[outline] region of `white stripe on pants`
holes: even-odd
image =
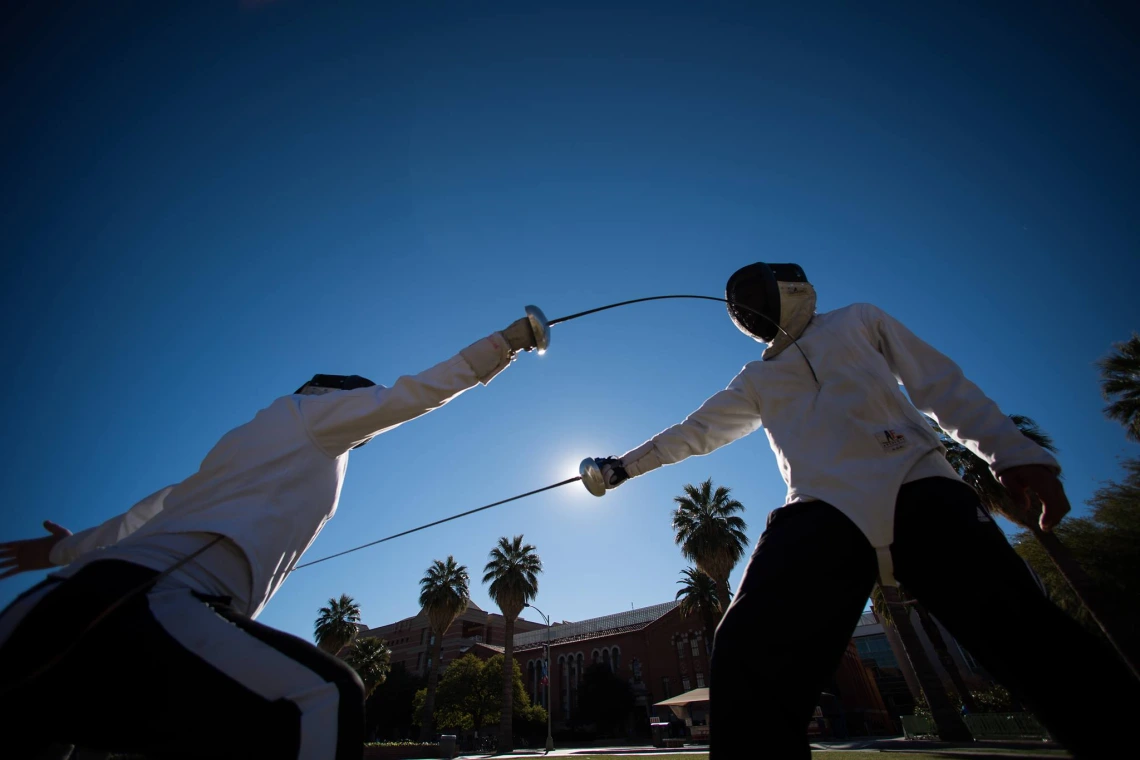
[[[301,744],[297,760],[326,760],[335,756],[337,743],[339,696],[338,688],[301,664],[232,624],[196,598],[187,590],[157,590],[148,595],[149,609],[155,620],[185,649],[260,696],[268,700],[287,699],[301,710]]]

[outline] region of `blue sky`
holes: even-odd
[[[616,300],[676,291],[718,295],[732,270],[756,260],[800,262],[817,287],[821,311],[864,300],[880,305],[956,360],[1006,411],[1031,415],[1057,439],[1072,500],[1079,504],[1137,450],[1102,414],[1094,360],[1139,327],[1137,52],[1127,44],[1129,21],[1040,3],[998,12],[985,3],[896,4],[875,16],[840,2],[793,10],[704,3],[233,3],[127,3],[108,11],[80,5],[51,15],[32,2],[6,26],[0,124],[3,350],[10,406],[2,448],[0,539],[37,535],[45,517],[82,530],[190,473],[219,436],[316,372],[362,374],[382,383],[426,368],[539,304],[551,318]],[[353,453],[339,511],[306,560],[570,476],[583,456],[623,452],[686,415],[760,352],[713,303],[665,302],[614,311],[555,328],[549,354],[524,356],[499,379]],[[668,513],[683,484],[711,477],[742,500],[753,540],[785,491],[762,433],[713,454],[654,473],[598,500],[574,485],[295,573],[260,620],[308,637],[316,610],[330,595],[353,594],[374,626],[415,613],[418,579],[431,560],[453,554],[477,575],[498,536],[524,533],[546,562],[536,603],[557,620],[586,618],[671,599],[684,562],[672,541]],[[0,583],[0,604],[39,579],[25,576]],[[473,601],[491,608],[485,587],[474,584]]]

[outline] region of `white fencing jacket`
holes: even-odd
[[[995,474],[1015,466],[1035,464],[1059,469],[1056,459],[1021,433],[1018,428],[955,364],[879,308],[865,303],[813,316],[797,341],[818,375],[818,387],[802,354],[790,345],[771,358],[748,363],[726,388],[711,397],[693,414],[621,457],[630,477],[694,456],[705,455],[764,426],[787,488],[786,503],[821,500],[841,510],[862,530],[878,553],[884,582],[892,583],[888,549],[893,539],[894,509],[900,484],[932,475],[958,476],[943,457],[944,448],[919,409],[934,418],[944,430],[988,463]],[[905,386],[913,405],[899,388]]]
[[[503,335],[494,333],[449,359],[417,375],[400,377],[392,387],[377,386],[312,396],[292,395],[279,398],[247,423],[227,433],[204,458],[197,473],[138,502],[125,513],[60,541],[50,554],[54,564],[83,563],[109,554],[92,550],[115,545],[110,556],[129,559],[161,556],[168,548],[183,546],[174,536],[217,534],[227,537],[249,562],[247,614],[254,618],[267,603],[336,510],[351,447],[443,405],[475,384],[487,382],[510,363],[513,355]],[[232,561],[212,547],[201,556],[204,561],[212,555],[231,577]]]

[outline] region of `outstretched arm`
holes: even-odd
[[[759,407],[750,383],[745,376],[746,367],[725,389],[713,395],[683,421],[663,431],[618,459],[598,459],[608,488],[616,487],[626,478],[638,476],[665,465],[679,462],[691,456],[706,455],[719,448],[753,432],[761,426]]]
[[[73,534],[69,530],[49,521],[44,521],[44,527],[50,534],[42,538],[21,540],[0,544],[0,580],[22,572],[45,569],[49,567],[68,564],[83,554],[98,548],[111,545],[128,536],[156,515],[162,511],[165,499],[174,486],[169,486],[139,501],[126,512],[111,518],[98,526]]]
[[[298,396],[297,401],[300,413],[315,442],[330,456],[338,456],[373,437],[438,408],[477,384],[486,384],[509,365],[518,351],[535,348],[535,338],[526,319],[521,319],[502,332],[497,332],[465,348],[457,355],[418,374],[400,377],[391,387],[377,386],[316,396]]]
[[[39,538],[0,543],[0,580],[25,572],[46,569],[53,566],[50,556],[53,548],[61,541],[72,534],[69,530],[50,521],[44,521],[43,526],[50,535]]]

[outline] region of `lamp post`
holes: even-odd
[[[534,610],[544,618],[547,625],[548,635],[545,654],[546,688],[546,705],[548,716],[548,733],[546,743],[546,752],[551,752],[554,748],[552,733],[552,711],[551,688],[552,672],[550,665],[551,621],[549,617],[536,607],[530,604],[524,604],[524,606]]]

